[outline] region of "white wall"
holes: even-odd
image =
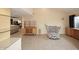
[[[67,21],[68,23],[68,18],[67,14],[63,11],[59,9],[52,9],[54,8],[50,9],[41,8],[43,9],[38,8],[40,9],[34,9],[33,15],[35,20],[36,20],[37,24],[37,28],[38,30],[37,34],[39,34],[39,28],[41,30],[41,34],[45,34],[46,32],[45,24],[50,25],[56,26],[60,26],[61,27],[60,34],[65,34],[65,27],[69,25],[68,24]]]

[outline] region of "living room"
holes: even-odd
[[[79,14],[79,10],[74,8],[34,8],[32,12],[33,12],[32,14],[31,21],[33,18],[33,21],[36,21],[31,24],[31,22],[29,18],[28,20],[25,16],[24,18],[25,22],[24,20],[24,25],[22,26],[24,26],[22,30],[23,31],[22,34],[23,32],[22,39],[22,49],[25,50],[64,50],[62,49],[67,50],[79,49],[78,43],[79,41],[76,39],[79,39],[78,34],[77,35],[76,34],[77,38],[75,38],[71,36],[72,32],[70,32],[71,30],[71,28],[75,28],[76,27],[71,27],[71,25],[75,26],[71,23],[73,22],[68,21],[70,20],[69,17],[75,15],[75,17],[78,16]],[[60,27],[59,34],[60,34],[60,38],[57,39],[59,40],[55,40],[54,38],[49,37],[48,33],[49,34],[46,29],[46,26],[44,25],[51,26],[55,26]],[[35,34],[36,35],[31,35],[31,34]],[[73,20],[74,18],[74,17],[72,18]],[[29,20],[29,22],[26,21]],[[31,26],[33,25],[34,23],[34,26]],[[75,33],[74,31],[73,35]],[[29,26],[29,30],[28,28]]]
[[[7,19],[9,19],[5,22],[3,21],[6,24],[5,25],[3,23],[0,23],[1,25],[0,27],[3,29],[4,29],[3,26],[6,26],[4,27],[8,28],[8,33],[7,33],[2,34],[6,36],[4,39],[2,35],[0,38],[3,40],[1,40],[1,44],[0,45],[1,49],[8,49],[23,50],[78,50],[79,48],[79,42],[78,38],[79,40],[78,32],[79,34],[78,27],[78,22],[76,27],[74,19],[78,19],[79,11],[79,9],[77,8],[13,8],[9,9],[11,8],[7,9],[5,8],[0,10],[4,12],[0,14],[2,15],[1,17],[3,20]],[[57,33],[54,32],[58,30],[56,30],[53,32],[52,30],[56,29],[54,28],[53,27],[59,28]],[[2,31],[1,29],[1,33],[5,32],[6,30]],[[19,28],[19,29],[17,28],[18,26]],[[1,21],[0,22],[2,22],[2,19]],[[13,29],[10,28],[12,27]],[[9,43],[12,42],[14,43]],[[73,22],[72,20],[73,18]],[[51,26],[51,30],[50,28]],[[12,37],[12,41],[11,39]],[[11,33],[13,34],[10,34]],[[53,34],[54,33],[56,34]],[[16,43],[18,44],[15,44]]]

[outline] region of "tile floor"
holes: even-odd
[[[61,35],[61,38],[57,40],[53,40],[48,38],[48,37],[44,35],[40,36],[42,35],[38,36],[23,36],[22,39],[22,49],[25,50],[78,50],[79,48],[79,40],[75,39],[65,35]]]

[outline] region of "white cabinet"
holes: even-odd
[[[21,50],[21,39],[18,40],[6,49],[7,50]]]

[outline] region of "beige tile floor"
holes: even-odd
[[[79,40],[75,39],[65,35],[61,35],[61,38],[57,40],[53,40],[48,38],[48,37],[44,35],[40,36],[42,35],[38,36],[23,36],[22,39],[22,49],[25,50],[78,50],[79,48]]]

